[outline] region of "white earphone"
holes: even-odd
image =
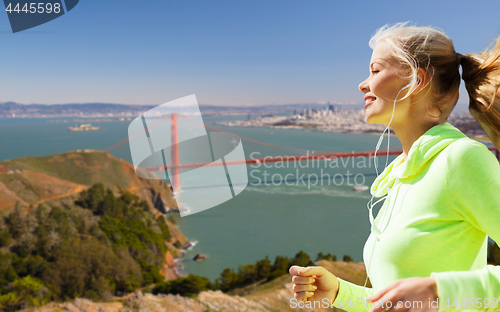
[[[410,83],[401,88],[401,90],[403,90],[410,87],[415,81],[413,78]]]

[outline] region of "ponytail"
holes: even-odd
[[[488,48],[479,54],[471,54],[459,55],[459,60],[462,67],[462,78],[465,82],[465,86],[469,95],[469,110],[471,114],[479,123],[495,147],[500,150],[500,36],[492,49]]]

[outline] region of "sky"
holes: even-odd
[[[82,0],[73,10],[55,20],[23,32],[12,34],[6,11],[0,14],[0,102],[12,101],[25,104],[108,103],[157,105],[195,93],[199,103],[209,105],[232,105],[236,106],[308,103],[363,103],[362,95],[357,85],[368,76],[371,51],[367,43],[376,29],[386,24],[408,21],[420,26],[433,26],[441,28],[454,42],[456,50],[461,53],[479,52],[500,35],[500,1],[443,1],[405,1],[267,0]],[[465,105],[469,100],[462,86],[459,104]]]

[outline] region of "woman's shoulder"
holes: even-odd
[[[491,153],[486,146],[482,143],[478,141],[472,139],[468,137],[463,137],[461,138],[456,140],[449,145],[447,149],[448,152],[463,153],[467,152],[468,153],[482,153],[487,152]]]
[[[445,150],[447,162],[449,165],[460,166],[466,166],[470,169],[477,167],[485,168],[485,166],[492,165],[498,168],[498,161],[493,153],[482,143],[467,137],[464,137],[452,142]]]
[[[484,144],[468,138],[464,138],[456,141],[449,145],[446,152],[447,156],[445,169],[446,175],[446,186],[450,199],[454,202],[454,206],[467,219],[474,224],[477,223],[476,215],[491,216],[492,211],[498,212],[498,202],[500,198],[498,190],[500,189],[500,166],[496,157]],[[487,232],[482,225],[475,225],[483,231]]]

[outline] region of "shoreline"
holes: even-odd
[[[181,256],[177,258],[173,258],[173,260],[174,264],[168,263],[168,261],[167,260],[168,270],[172,270],[171,272],[176,276],[175,278],[185,277],[189,275],[184,271],[184,267],[182,264],[183,262],[194,261],[196,261],[190,258],[185,258],[186,256],[185,250],[191,250],[197,243],[197,241],[189,241],[188,239],[188,242],[179,248],[181,255]]]

